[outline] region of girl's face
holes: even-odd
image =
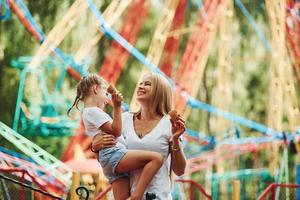
[[[97,85],[95,89],[96,93],[95,91],[95,95],[97,99],[97,106],[102,109],[103,109],[108,102],[108,99],[109,101],[107,94],[108,96],[108,94],[105,87],[100,87],[102,86]]]
[[[152,90],[153,84],[149,76],[144,76],[138,86],[137,93],[137,100],[140,102],[148,101],[152,99]]]

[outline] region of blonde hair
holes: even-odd
[[[156,110],[157,113],[164,115],[168,114],[173,108],[172,95],[172,89],[170,84],[167,80],[167,79],[162,76],[158,74],[152,73],[146,76],[150,79],[152,87],[151,92],[150,91],[152,98],[152,105]],[[175,177],[174,173],[170,168],[169,176],[171,184],[171,188],[173,188]]]
[[[70,112],[74,106],[78,109],[78,105],[79,101],[85,100],[83,99],[91,94],[90,93],[92,86],[96,85],[102,87],[106,87],[107,85],[107,83],[103,78],[96,74],[89,74],[81,79],[76,86],[76,90],[77,92],[76,97],[71,107],[71,108],[68,109],[67,114],[69,115]]]
[[[152,73],[146,75],[150,79],[152,87],[151,88],[151,92],[150,92],[152,97],[151,101],[153,107],[158,114],[166,115],[167,114],[173,109],[172,96],[172,90],[170,85],[166,79],[162,76],[158,74]]]

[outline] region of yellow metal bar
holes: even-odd
[[[238,180],[234,180],[232,184],[233,188],[232,195],[232,200],[240,200],[240,181]]]
[[[213,41],[215,38],[217,29],[217,25],[219,21],[219,16],[221,16],[217,13],[219,12],[220,6],[218,6],[216,12],[216,14],[208,26],[209,27],[204,27],[208,29],[208,32],[207,41],[204,41],[205,43],[201,49],[202,53],[201,54],[193,64],[196,67],[193,67],[194,69],[193,77],[190,78],[190,84],[187,84],[192,86],[192,88],[190,92],[190,96],[194,98],[197,96],[199,90],[200,84],[202,80],[204,71],[208,60],[211,47],[212,47]],[[186,118],[189,116],[191,109],[187,109],[186,108],[183,114],[183,117]],[[201,34],[201,31],[205,31],[206,30],[202,30],[198,33]]]
[[[171,31],[168,33],[168,37],[179,37],[181,35],[189,33],[196,31],[198,31],[196,30],[200,28],[196,26],[191,26],[193,27],[187,27],[178,29]]]
[[[267,122],[268,126],[277,130],[283,130],[283,125],[282,123],[284,107],[284,82],[285,78],[284,71],[287,66],[285,60],[287,57],[285,45],[285,6],[285,0],[265,0],[265,3],[268,14],[271,33],[271,40],[272,48],[271,59],[270,74],[269,95],[267,115]],[[278,152],[279,154],[279,148],[277,143],[273,143],[271,148],[268,152],[270,159],[269,166],[271,174],[274,175],[279,161]]]
[[[218,51],[218,62],[217,67],[218,65],[217,78],[217,85],[214,96],[213,100],[215,105],[223,110],[228,111],[230,103],[232,99],[231,83],[231,52],[230,48],[231,44],[231,27],[233,15],[233,0],[229,0],[221,6],[221,12],[219,28],[219,33],[220,41]],[[228,125],[228,121],[221,117],[215,117],[215,123],[212,124],[212,130],[215,132],[224,132]]]
[[[70,195],[71,200],[79,200],[78,195],[76,193],[76,188],[78,188],[80,184],[80,173],[76,172],[73,172],[72,180],[71,191],[71,197]]]
[[[268,12],[271,32],[272,41],[271,69],[270,79],[269,94],[268,114],[267,115],[268,121],[267,123],[269,127],[279,130],[282,130],[283,105],[283,90],[284,74],[285,64],[284,59],[286,58],[285,39],[285,0],[265,0],[267,12]]]
[[[99,28],[99,24],[93,22],[92,26],[88,29],[91,34],[89,35],[93,36],[85,41],[79,48],[75,54],[75,58],[74,56],[75,61],[80,61],[88,55],[89,53],[102,37],[103,36],[103,32],[99,31],[98,26]],[[107,8],[103,13],[103,17],[109,27],[113,26],[117,21],[128,6],[132,1],[133,0],[125,0],[127,1],[121,0],[113,0]],[[95,21],[97,21],[96,18]]]
[[[40,47],[30,63],[29,66],[33,68],[37,67],[62,41],[74,26],[81,16],[86,11],[88,7],[87,2],[86,0],[76,0],[72,5],[68,11],[49,33],[46,38],[42,45]]]

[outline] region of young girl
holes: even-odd
[[[104,148],[99,151],[99,160],[104,173],[112,185],[114,197],[117,200],[123,200],[129,197],[133,200],[141,200],[146,189],[153,177],[163,164],[163,156],[156,152],[137,150],[126,150],[124,139],[121,133],[122,128],[121,115],[121,104],[123,97],[115,88],[111,91],[113,106],[114,106],[113,115],[113,121],[108,114],[103,111],[103,109],[108,102],[107,91],[107,84],[102,78],[95,74],[90,74],[82,79],[77,86],[77,95],[72,106],[68,111],[68,114],[72,108],[77,105],[79,101],[83,101],[84,105],[82,116],[86,131],[86,134],[96,138],[98,134],[100,135],[104,132],[113,135],[117,138],[117,144],[113,147]],[[129,196],[130,190],[128,175],[126,172],[138,169],[143,168],[142,172],[134,192]]]

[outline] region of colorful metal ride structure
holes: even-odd
[[[135,46],[140,32],[146,20],[152,3],[146,0],[113,0],[102,14],[92,0],[76,0],[65,14],[47,35],[41,30],[25,5],[21,0],[8,0],[3,3],[6,13],[0,18],[7,20],[9,10],[14,13],[40,46],[32,58],[24,57],[17,59],[11,64],[21,70],[20,79],[13,129],[0,122],[0,134],[28,157],[23,156],[0,147],[0,179],[4,180],[2,174],[6,175],[5,181],[0,182],[1,190],[5,195],[9,195],[5,182],[11,181],[7,176],[13,175],[19,177],[22,185],[20,195],[23,200],[28,196],[24,188],[29,182],[32,186],[31,190],[39,189],[43,192],[58,198],[65,198],[69,195],[75,199],[75,191],[81,182],[95,178],[90,169],[74,169],[80,165],[76,160],[88,161],[94,154],[90,151],[91,139],[83,134],[83,126],[79,117],[67,118],[63,111],[70,102],[61,97],[62,84],[67,73],[77,81],[88,72],[85,59],[90,55],[103,36],[110,37],[113,41],[106,53],[98,73],[110,83],[116,84],[130,56],[135,57],[143,66],[140,77],[149,70],[161,74],[169,81],[173,88],[175,108],[188,119],[191,109],[200,109],[216,116],[212,129],[220,135],[212,136],[188,129],[185,137],[184,144],[188,160],[188,167],[184,178],[178,177],[174,189],[174,197],[180,199],[218,199],[219,187],[222,192],[222,181],[235,181],[228,190],[233,199],[243,198],[240,191],[246,191],[245,181],[264,182],[256,188],[261,194],[259,199],[265,199],[270,196],[275,199],[283,190],[288,194],[300,198],[299,185],[290,184],[288,168],[288,145],[293,144],[296,150],[300,153],[298,125],[299,127],[300,115],[293,80],[294,74],[300,84],[299,5],[297,1],[266,0],[265,4],[269,19],[271,34],[271,45],[263,41],[271,56],[270,95],[267,126],[228,112],[232,97],[231,80],[231,25],[234,15],[233,0],[207,0],[200,3],[195,23],[188,27],[184,27],[189,0],[165,0],[160,6],[163,11],[154,30],[147,54],[143,55]],[[222,42],[218,50],[216,97],[212,105],[196,100],[213,44],[217,38]],[[83,43],[73,55],[66,54],[58,47],[83,15],[89,11],[93,15],[92,23],[87,28],[88,35]],[[60,161],[35,144],[26,139],[26,134],[41,134],[47,137],[52,135],[61,136],[72,134]],[[260,137],[240,138],[238,128],[235,132],[236,137],[222,138],[220,134],[226,132],[224,128],[229,126],[229,122],[239,124],[261,133]],[[243,155],[252,155],[253,164],[257,169],[248,169],[225,172],[221,164],[227,161],[235,162]],[[109,198],[110,187],[103,176],[98,177],[93,191],[95,199]],[[40,87],[41,102],[38,106],[29,104],[31,96],[25,96],[24,87],[29,81]],[[253,19],[240,0],[235,0],[235,4],[247,18],[260,39],[264,41],[264,35],[257,27]],[[257,155],[263,150],[268,151],[271,158],[268,169],[259,169],[257,165]],[[47,75],[55,70],[61,73],[55,84],[55,88],[51,93],[46,83]],[[287,113],[290,132],[283,132],[282,122],[285,111]],[[179,49],[184,34],[189,34],[184,48],[183,55],[179,57]],[[192,180],[198,174],[206,174],[202,185]],[[130,104],[130,108],[135,109],[137,103],[133,100]],[[118,21],[119,32],[112,29]],[[38,196],[40,191],[31,192],[31,196]],[[279,160],[280,148],[282,152],[282,161]],[[56,103],[58,97],[64,105]],[[300,184],[299,174],[296,183]],[[124,105],[124,109],[128,109],[129,105]],[[70,162],[76,163],[70,167]],[[213,170],[215,165],[218,170]],[[178,56],[181,60],[177,61]]]

